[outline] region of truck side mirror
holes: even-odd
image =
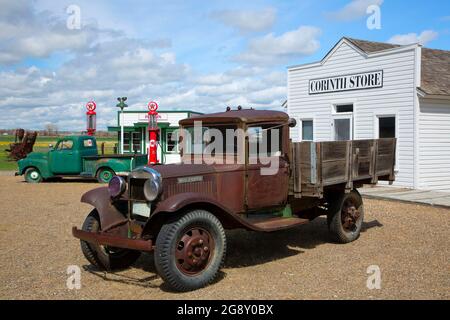
[[[288,126],[291,128],[292,128],[296,127],[297,123],[297,122],[295,118],[289,118],[288,122]]]

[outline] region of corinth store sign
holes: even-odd
[[[383,71],[375,71],[371,72],[348,75],[340,76],[318,79],[314,79],[309,81],[309,94],[316,94],[334,92],[339,92],[344,91],[365,89],[378,88],[383,87]]]

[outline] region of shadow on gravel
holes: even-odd
[[[102,279],[102,280],[116,282],[131,285],[143,287],[148,288],[157,288],[160,286],[153,283],[151,283],[155,280],[160,277],[154,273],[142,278],[134,277],[128,276],[130,275],[125,274],[123,270],[115,272],[110,271],[106,272],[107,271],[102,271],[91,265],[84,265],[83,268],[86,271]]]
[[[285,258],[303,253],[308,249],[312,249],[326,243],[331,243],[328,230],[326,217],[319,217],[308,224],[300,226],[296,228],[270,233],[265,233],[249,232],[242,230],[234,230],[227,233],[227,258],[224,267],[235,268],[245,267],[262,264],[276,260]],[[363,222],[361,232],[365,232],[371,228],[384,226],[378,220],[374,220],[369,222]]]
[[[227,231],[227,255],[224,268],[238,268],[258,265],[303,253],[309,249],[313,249],[321,244],[330,243],[327,225],[327,219],[324,217],[320,217],[307,224],[291,229],[270,233],[249,232],[244,230],[235,230]],[[159,288],[163,291],[167,292],[176,293],[167,284],[163,283],[160,285],[155,283],[155,280],[159,280],[154,263],[153,253],[143,253],[133,266],[150,274],[144,277],[132,277],[128,275],[124,271],[114,272],[107,272],[101,271],[90,265],[84,265],[84,270],[104,280],[117,282],[132,285],[150,288]],[[377,220],[373,220],[369,222],[364,222],[362,227],[361,232],[365,232],[372,228],[380,227],[384,226]],[[213,283],[217,283],[226,277],[226,273],[220,271]]]

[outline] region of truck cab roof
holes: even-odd
[[[268,110],[240,109],[242,110],[231,110],[223,112],[201,115],[197,115],[190,118],[184,119],[179,122],[181,126],[186,126],[193,125],[195,121],[201,121],[205,123],[248,123],[246,124],[255,123],[261,123],[286,122],[289,120],[289,116],[284,112]]]

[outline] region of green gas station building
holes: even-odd
[[[123,113],[118,110],[117,117],[117,126],[108,126],[108,132],[117,132],[119,150],[123,150],[123,153],[137,153],[146,154],[149,146],[148,127],[148,111],[130,111],[124,110]],[[180,161],[178,142],[173,134],[174,130],[179,129],[179,120],[202,114],[198,112],[186,110],[173,110],[169,111],[158,111],[158,126],[160,129],[160,144],[158,148],[158,158],[163,163],[175,163]],[[121,147],[121,133],[122,123],[124,132],[124,142]]]

